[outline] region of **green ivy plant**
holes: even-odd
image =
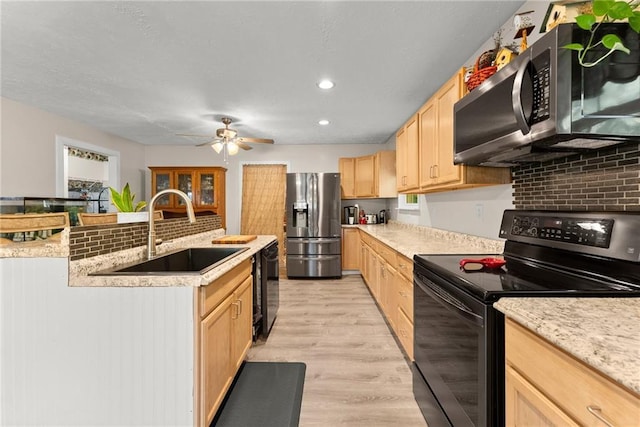
[[[593,67],[599,63],[614,52],[619,51],[629,54],[630,50],[625,46],[620,38],[614,34],[606,34],[600,40],[596,40],[595,34],[602,23],[609,23],[622,20],[628,20],[630,28],[640,34],[640,0],[623,1],[609,0],[593,0],[592,5],[592,13],[583,14],[576,17],[575,20],[579,27],[591,33],[588,42],[586,46],[580,43],[572,43],[564,46],[564,48],[577,51],[579,63],[584,67]],[[588,51],[602,45],[609,50],[606,54],[592,61],[585,60]],[[601,18],[599,23],[597,18]]]
[[[119,212],[138,212],[143,210],[147,205],[145,201],[139,201],[135,206],[134,204],[135,194],[131,194],[130,188],[128,182],[124,187],[121,193],[112,187],[109,187],[111,195],[112,204],[116,207]]]

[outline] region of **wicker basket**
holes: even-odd
[[[492,75],[497,71],[497,66],[490,65],[480,68],[480,62],[486,63],[488,55],[495,55],[494,51],[487,51],[478,57],[474,66],[473,72],[468,79],[466,84],[469,91],[473,90],[481,84],[485,80]]]

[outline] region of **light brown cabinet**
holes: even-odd
[[[360,232],[362,250],[361,263],[362,267],[361,269],[365,283],[376,300],[378,300],[379,290],[379,260],[377,255],[378,249],[377,241],[365,233]]]
[[[361,252],[361,271],[365,282],[401,345],[410,360],[413,360],[413,262],[406,257],[365,232],[360,230]]]
[[[418,153],[419,135],[418,115],[416,114],[396,133],[396,159],[397,181],[397,192],[407,192],[418,189],[419,185],[419,157],[415,154]]]
[[[339,158],[339,168],[341,175],[341,193],[343,199],[356,198],[389,198],[397,196],[395,181],[396,173],[396,151],[385,150],[387,151],[380,151],[374,154],[352,158]],[[353,180],[351,178],[351,170],[353,170]],[[345,181],[342,174],[347,177]],[[353,183],[353,191],[351,187],[352,181]]]
[[[197,426],[209,426],[243,361],[252,342],[252,290],[251,259],[248,259],[212,283],[197,290],[196,317],[196,368],[195,373]]]
[[[511,319],[507,318],[505,326],[506,386],[506,425],[583,426],[630,426],[640,425],[640,397],[557,347]]]
[[[220,216],[222,221],[222,227],[226,228],[225,213],[225,181],[226,169],[221,167],[148,167],[151,171],[152,196],[165,189],[176,189],[185,193],[191,199],[195,212],[211,212]],[[155,210],[162,210],[170,214],[183,214],[186,210],[183,199],[173,194],[167,194],[158,199],[155,206]]]
[[[355,194],[359,197],[375,197],[376,193],[375,184],[375,155],[368,155],[355,158]]]
[[[413,320],[413,262],[402,254],[397,253],[397,268],[398,274],[396,279],[395,296],[396,326],[397,326],[396,333],[404,349],[410,360],[414,359],[413,348],[414,327]]]
[[[378,261],[379,263],[379,281],[378,285],[379,289],[378,301],[386,318],[388,323],[393,331],[397,332],[397,301],[396,296],[397,278],[398,274],[394,264],[387,261],[386,257],[380,256]],[[393,255],[395,258],[395,253]]]
[[[360,267],[359,254],[360,256],[360,237],[358,228],[352,227],[354,228],[342,227],[342,270],[358,270]]]
[[[444,84],[417,112],[417,132],[413,130],[409,133],[410,126],[414,123],[413,118],[405,124],[404,129],[405,137],[400,132],[400,139],[397,139],[397,148],[403,157],[418,159],[418,186],[401,187],[402,182],[408,182],[408,167],[403,171],[406,175],[397,174],[398,191],[405,193],[425,193],[436,192],[490,185],[506,184],[511,182],[511,172],[509,168],[503,168],[457,165],[453,164],[454,154],[454,105],[465,93],[463,68]],[[417,144],[413,145],[408,142],[414,133],[417,133]]]
[[[355,198],[355,158],[339,158],[339,169],[341,185],[341,198],[346,199]]]

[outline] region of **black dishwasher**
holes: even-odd
[[[278,242],[274,241],[259,252],[256,256],[253,273],[254,275],[254,340],[261,336],[266,340],[274,323],[279,306],[279,259]]]

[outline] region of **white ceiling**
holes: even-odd
[[[213,135],[222,116],[232,116],[240,136],[272,138],[279,144],[384,143],[428,97],[514,14],[524,1],[280,1],[159,1],[123,2],[61,1],[1,1],[1,60],[2,96],[83,122],[101,130],[145,144],[194,145],[204,140],[176,136],[177,132]],[[336,88],[322,92],[315,83],[324,76],[335,80]],[[318,119],[330,119],[331,125],[322,127],[317,124]]]

